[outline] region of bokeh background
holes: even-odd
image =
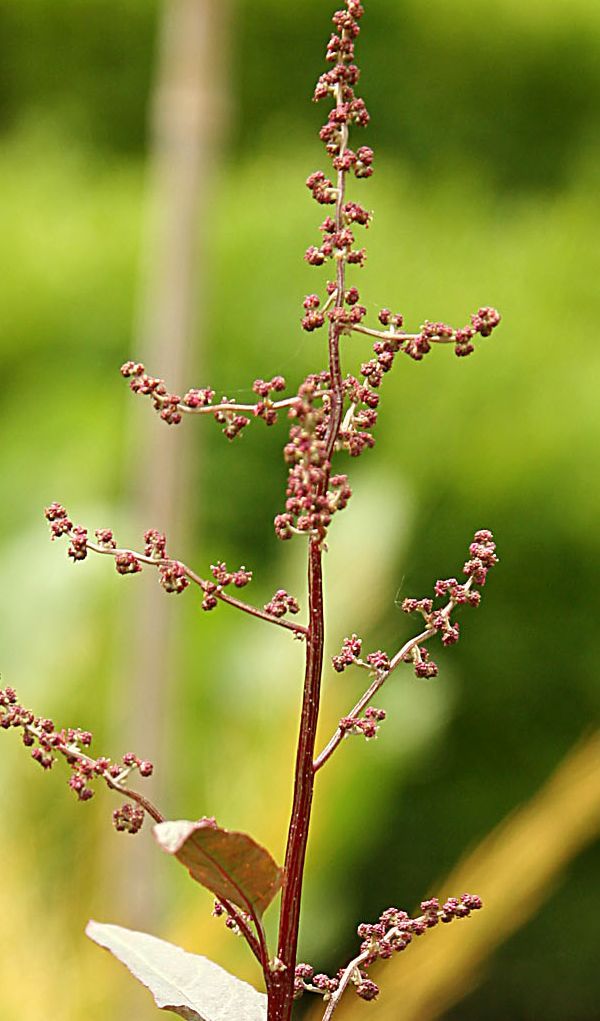
[[[356,948],[355,926],[393,903],[411,910],[426,894],[482,893],[487,911],[432,936],[386,967],[377,1004],[348,1001],[339,1018],[503,1020],[598,1021],[600,768],[598,646],[598,415],[600,6],[592,0],[428,0],[370,0],[360,43],[363,91],[374,120],[363,140],[376,148],[376,175],[352,194],[376,212],[359,286],[373,318],[383,304],[403,311],[410,327],[427,318],[462,323],[480,303],[502,310],[503,327],[465,362],[440,348],[421,364],[399,361],[385,383],[376,449],[350,465],[356,496],[332,529],[327,565],[330,654],[349,631],[361,632],[370,648],[395,649],[411,632],[398,601],[429,593],[434,580],[457,572],[474,529],[492,527],[502,556],[479,610],[464,614],[460,645],[438,653],[440,679],[419,684],[408,669],[391,679],[380,702],[390,714],[376,743],[347,743],[319,779],[301,938],[301,957],[333,972]],[[291,386],[324,362],[323,336],[300,331],[301,298],[326,278],[302,261],[319,219],[302,181],[324,162],[317,134],[322,112],[309,101],[329,30],[330,2],[265,0],[128,0],[0,0],[0,202],[2,231],[0,664],[3,676],[37,712],[94,730],[98,749],[117,756],[130,747],[158,760],[155,796],[173,818],[216,814],[222,825],[249,830],[282,857],[301,681],[301,649],[285,634],[223,608],[202,615],[195,593],[166,597],[152,577],[119,578],[104,559],[73,566],[48,538],[41,508],[55,498],[89,528],[114,526],[122,543],[135,546],[144,527],[168,528],[172,553],[203,571],[218,558],[253,567],[255,603],[282,585],[303,596],[303,543],[278,544],[270,525],[283,500],[285,423],[266,431],[260,422],[229,446],[211,420],[190,420],[171,432],[127,392],[117,368],[126,357],[140,357],[175,386],[209,384],[230,396],[247,396],[253,378],[283,372]],[[244,948],[210,916],[211,899],[153,847],[149,828],[136,841],[111,830],[112,797],[102,790],[87,806],[75,803],[61,766],[44,776],[10,733],[0,752],[0,986],[4,1019],[75,1021],[157,1016],[148,994],[82,935],[88,917],[146,928],[259,981]],[[360,692],[360,676],[326,675],[321,742]],[[369,346],[352,338],[343,357],[351,370]],[[301,1004],[298,1016],[319,1017],[314,1004]]]

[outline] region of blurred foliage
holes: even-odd
[[[157,15],[160,5],[154,0],[128,0],[126,5],[104,0],[65,0],[50,4],[45,0],[26,0],[21,4],[8,0],[0,2],[0,38],[4,40],[3,58],[0,70],[0,123],[5,131],[13,129],[21,122],[31,117],[61,122],[72,136],[96,147],[125,153],[142,152],[145,136],[147,99],[151,81]]]
[[[375,146],[428,176],[467,166],[502,190],[554,188],[568,180],[581,149],[599,142],[597,111],[600,100],[600,16],[594,0],[532,0],[526,5],[513,0],[462,0],[449,6],[446,0],[430,0],[425,9],[419,0],[377,0],[368,10],[368,44],[362,48],[364,91],[374,119],[370,137]],[[0,37],[8,41],[0,73],[0,129],[8,130],[29,116],[59,118],[73,136],[106,152],[142,153],[156,18],[160,6],[156,0],[130,0],[125,6],[112,0],[65,0],[51,5],[45,0],[0,0]],[[271,150],[305,135],[320,122],[309,101],[313,82],[321,71],[323,42],[329,29],[329,5],[320,0],[307,0],[301,5],[269,0],[234,0],[233,77],[233,144],[238,155],[263,144]]]
[[[411,952],[375,968],[385,991],[370,1012],[375,1021],[394,1017],[397,1006],[401,1002],[403,1021],[430,1021],[443,1015],[477,983],[492,951],[534,916],[572,858],[598,839],[600,832],[600,731],[596,731],[578,744],[536,795],[489,834],[444,880],[444,890],[478,889],[486,907],[463,931],[443,926],[411,946]],[[512,1017],[520,1017],[523,1004],[521,987],[524,981],[530,986],[527,1007],[533,1015],[554,1018],[594,1016],[595,996],[583,983],[576,1005],[571,1002],[569,990],[555,988],[552,1003],[545,1002],[541,972],[525,942],[522,971],[512,968],[516,980],[504,1000]],[[557,976],[565,968],[581,967],[584,974],[593,964],[585,948],[559,940],[550,926],[542,943],[545,960],[551,959]],[[347,997],[339,1014],[341,1021],[362,1018],[362,1005],[358,997]],[[563,933],[567,917],[572,921],[577,917],[573,907],[563,915]],[[600,924],[596,918],[591,923],[598,942]],[[317,1006],[310,1018],[320,1021],[321,1013]]]
[[[361,54],[365,93],[375,119],[369,135],[380,155],[374,180],[353,190],[376,211],[360,286],[373,317],[382,304],[403,310],[411,327],[426,317],[463,322],[478,303],[495,303],[505,315],[501,330],[463,363],[443,348],[419,365],[401,361],[386,382],[375,450],[351,466],[356,496],[333,530],[328,565],[331,651],[347,631],[362,631],[369,645],[393,649],[410,631],[396,600],[428,593],[435,578],[457,572],[473,529],[488,525],[496,531],[502,562],[489,584],[481,611],[465,612],[460,646],[440,653],[440,682],[418,685],[408,671],[389,684],[381,703],[391,711],[377,744],[344,746],[320,779],[302,938],[302,955],[334,970],[355,947],[354,926],[394,901],[409,908],[517,805],[532,797],[599,712],[594,617],[600,488],[594,468],[600,437],[598,409],[598,134],[600,7],[584,0],[401,3],[371,2]],[[145,402],[130,400],[116,369],[131,350],[144,206],[143,145],[157,6],[144,2],[0,0],[0,31],[7,53],[0,72],[0,208],[3,226],[2,446],[0,660],[3,677],[41,712],[95,729],[99,747],[118,754],[110,728],[125,680],[119,674],[120,621],[134,587],[154,583],[151,578],[118,579],[105,562],[73,566],[47,539],[39,509],[57,497],[91,527],[113,525],[132,543],[125,435],[151,414]],[[278,371],[293,384],[323,361],[323,338],[299,330],[300,298],[325,278],[301,261],[319,222],[302,181],[323,160],[313,132],[320,115],[306,100],[319,70],[329,5],[239,2],[234,20],[231,145],[210,224],[214,281],[205,383],[245,396],[254,377]],[[4,879],[0,971],[6,1021],[38,1021],[50,1001],[59,1021],[97,1021],[110,1015],[128,981],[80,935],[89,915],[127,925],[128,919],[111,892],[111,875],[131,846],[107,825],[113,801],[102,793],[89,807],[76,805],[59,770],[45,777],[6,735],[0,753],[0,852]],[[182,664],[171,742],[175,776],[168,809],[175,817],[217,813],[222,824],[249,829],[280,857],[288,802],[301,658],[300,646],[226,610],[202,616],[190,592],[180,600]],[[589,903],[598,891],[598,849],[576,860],[539,915],[499,951],[479,988],[450,1016],[493,1021],[595,1021],[597,924]],[[179,554],[200,567],[221,556],[254,567],[256,603],[282,584],[302,592],[302,545],[279,546],[270,525],[281,504],[286,470],[279,453],[286,427],[255,426],[230,448],[212,423],[183,423],[201,457],[200,497],[193,507],[196,542]],[[163,932],[257,979],[242,947],[209,918],[209,904],[166,859],[157,868],[175,903]],[[358,693],[359,677],[327,677],[322,739]],[[344,356],[349,370],[363,359],[367,345],[352,337]],[[135,1017],[155,1016],[141,991]],[[28,973],[27,999],[12,976]]]

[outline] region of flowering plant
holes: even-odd
[[[200,590],[202,610],[209,612],[222,603],[286,630],[305,647],[304,689],[295,766],[295,783],[284,866],[278,866],[268,851],[247,835],[220,827],[212,816],[193,821],[169,821],[133,783],[152,774],[153,764],[129,752],[118,761],[91,754],[92,734],[76,728],[61,728],[23,707],[11,687],[0,690],[0,727],[19,730],[34,759],[46,770],[61,756],[70,768],[69,785],[81,802],[92,798],[94,782],[101,780],[125,800],[112,814],[115,828],[135,835],[149,815],[159,847],[186,866],[192,878],[215,894],[214,914],[245,940],[262,969],[266,992],[260,993],[208,961],[148,935],[90,921],[88,935],[118,957],[152,992],[159,1007],[199,1021],[290,1021],[294,1000],[309,992],[324,997],[323,1021],[329,1021],[350,985],[362,999],[373,1000],[380,991],[368,972],[375,961],[392,957],[434,926],[466,916],[483,905],[476,895],[424,900],[416,917],[390,906],[375,923],[358,926],[360,946],[355,957],[332,977],[296,960],[303,878],[316,776],[347,737],[374,738],[386,715],[372,701],[399,664],[411,664],[418,678],[434,678],[438,671],[426,645],[438,636],[445,647],[459,641],[459,626],[454,613],[465,604],[477,608],[489,569],[497,562],[492,533],[484,528],[475,534],[463,569],[464,579],[438,579],[431,597],[405,600],[401,609],[421,619],[415,634],[391,655],[379,649],[364,653],[362,639],[354,633],[345,638],[331,665],[338,674],[353,667],[367,672],[366,690],[340,722],[327,744],[319,752],[316,742],[324,658],[323,560],[333,516],[347,507],[352,494],[347,474],[334,470],[334,462],[345,453],[355,458],[373,446],[381,384],[400,353],[419,361],[438,344],[452,345],[459,358],[472,353],[476,337],[489,337],[501,316],[492,307],[481,307],[464,327],[426,321],[416,332],[405,331],[403,315],[381,308],[378,328],[365,325],[367,312],[357,288],[346,280],[348,268],[363,266],[367,252],[356,244],[355,230],[368,227],[373,214],[346,194],[349,177],[364,180],[373,174],[373,152],[368,146],[349,147],[350,128],[367,126],[370,117],[363,100],[354,93],[360,74],[353,57],[363,8],[359,0],[348,0],[333,16],[334,29],[327,48],[328,70],[318,79],[314,99],[334,101],[320,135],[333,166],[332,178],[317,170],[306,181],[315,202],[332,209],[320,225],[322,239],[304,254],[309,265],[333,267],[323,295],[312,293],[305,298],[302,327],[310,333],[327,326],[327,363],[286,396],[286,381],[280,376],[253,382],[254,399],[245,405],[217,395],[209,386],[175,395],[140,363],[128,361],[120,369],[134,393],[146,396],[165,423],[176,426],[185,415],[212,415],[229,441],[237,438],[255,417],[272,427],[284,413],[291,424],[283,455],[289,467],[285,504],[274,520],[275,533],[282,541],[300,537],[307,543],[307,623],[299,623],[300,601],[282,588],[263,606],[255,606],[238,594],[252,582],[252,571],[218,562],[201,575],[168,552],[165,535],[153,529],[146,531],[142,551],[119,547],[111,529],[97,528],[93,537],[56,502],[45,509],[53,539],[67,539],[69,556],[75,563],[94,553],[111,558],[119,575],[153,569],[166,592],[180,594],[192,585]],[[373,339],[372,356],[361,365],[360,378],[342,373],[343,346],[352,334]],[[280,892],[277,946],[269,947],[262,915]]]

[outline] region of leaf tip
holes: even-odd
[[[175,855],[189,837],[197,824],[183,820],[167,821],[156,824],[153,828],[153,834],[160,847],[166,852],[170,854]]]

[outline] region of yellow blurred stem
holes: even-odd
[[[484,910],[467,920],[439,927],[409,947],[405,953],[372,969],[372,976],[383,988],[379,1000],[367,1006],[349,991],[336,1014],[340,1021],[364,1020],[366,1009],[370,1020],[399,1019],[403,1021],[434,1021],[460,1000],[480,981],[484,964],[495,949],[535,914],[568,863],[600,834],[600,732],[596,732],[576,745],[541,790],[527,803],[495,828],[473,852],[463,859],[434,893],[444,897],[467,891],[477,892],[484,899]],[[319,1002],[308,1017],[313,1021],[322,1018],[324,1006]]]

